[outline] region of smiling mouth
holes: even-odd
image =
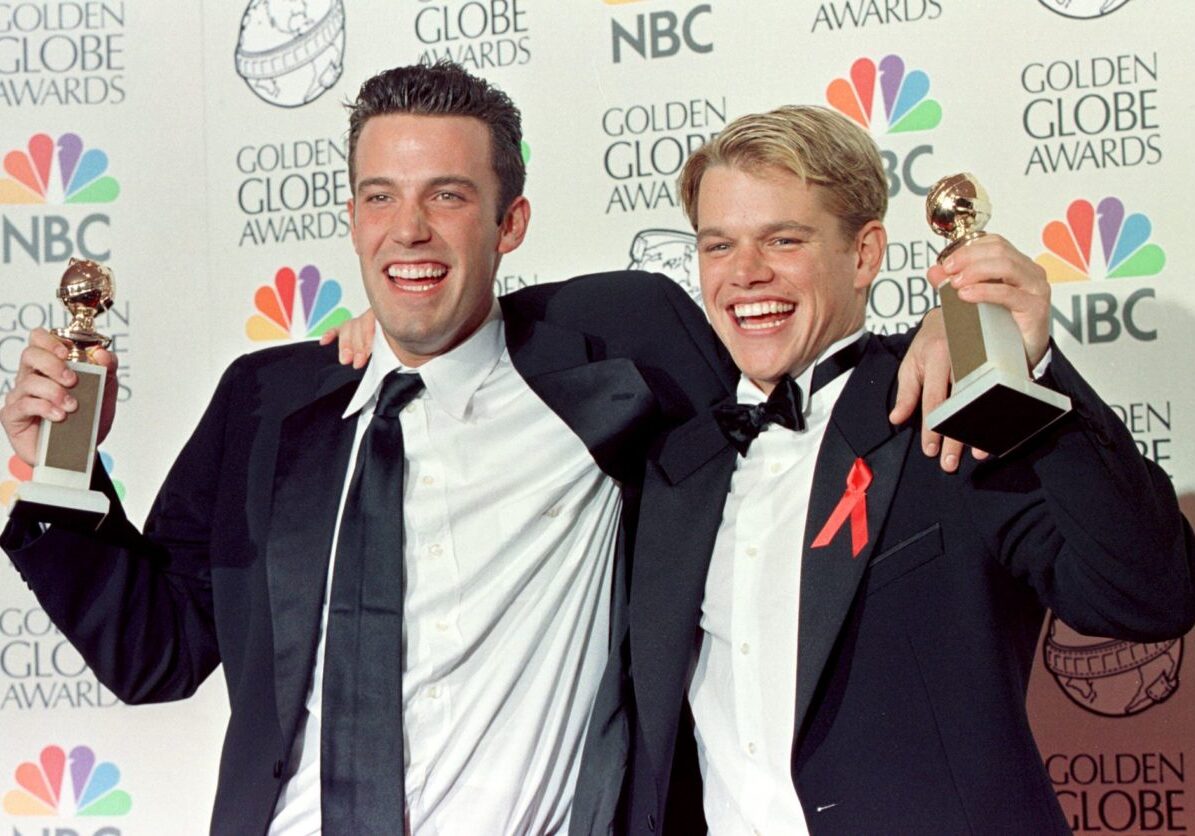
[[[741,329],[749,331],[762,331],[776,328],[791,317],[796,307],[794,303],[775,301],[763,301],[761,302],[741,303],[731,306],[731,310],[736,322]]]
[[[422,263],[418,264],[392,264],[385,271],[391,285],[403,291],[419,293],[431,291],[438,286],[448,274],[449,268],[443,264],[431,263]]]

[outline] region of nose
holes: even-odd
[[[390,236],[396,243],[407,247],[427,242],[430,238],[431,233],[423,207],[418,201],[398,201],[395,206],[390,227]]]
[[[742,287],[751,287],[770,282],[774,278],[774,273],[763,254],[756,246],[738,248],[734,253],[734,259],[732,278],[735,285]]]

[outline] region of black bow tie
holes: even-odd
[[[764,404],[749,405],[734,403],[724,403],[713,408],[714,417],[726,437],[744,457],[752,442],[769,424],[774,423],[792,430],[803,431],[806,427],[803,414],[801,389],[789,375],[783,375]]]
[[[713,409],[713,416],[729,442],[745,457],[753,440],[771,423],[796,431],[804,431],[806,427],[803,411],[802,389],[787,373],[778,382],[764,404],[748,405],[731,402],[717,405]],[[864,352],[868,338],[866,334],[816,365],[812,376],[810,396],[841,374],[856,365]]]

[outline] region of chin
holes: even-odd
[[[755,380],[774,381],[778,379],[790,369],[791,365],[774,357],[762,358],[743,357],[740,363],[736,357],[736,364],[744,374]]]

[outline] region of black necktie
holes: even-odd
[[[752,442],[768,425],[773,423],[796,431],[804,431],[806,427],[803,411],[802,390],[787,373],[777,383],[764,404],[749,405],[727,402],[713,407],[713,414],[724,436],[745,457]],[[866,347],[869,335],[865,334],[854,342],[842,348],[815,366],[811,380],[810,397],[844,372],[858,364]]]
[[[393,373],[384,381],[374,414],[362,438],[339,529],[326,631],[321,717],[321,812],[323,833],[365,834],[402,832],[404,810],[404,760],[401,721],[402,561],[403,539],[402,511],[404,452],[399,412],[424,387],[419,375]]]

